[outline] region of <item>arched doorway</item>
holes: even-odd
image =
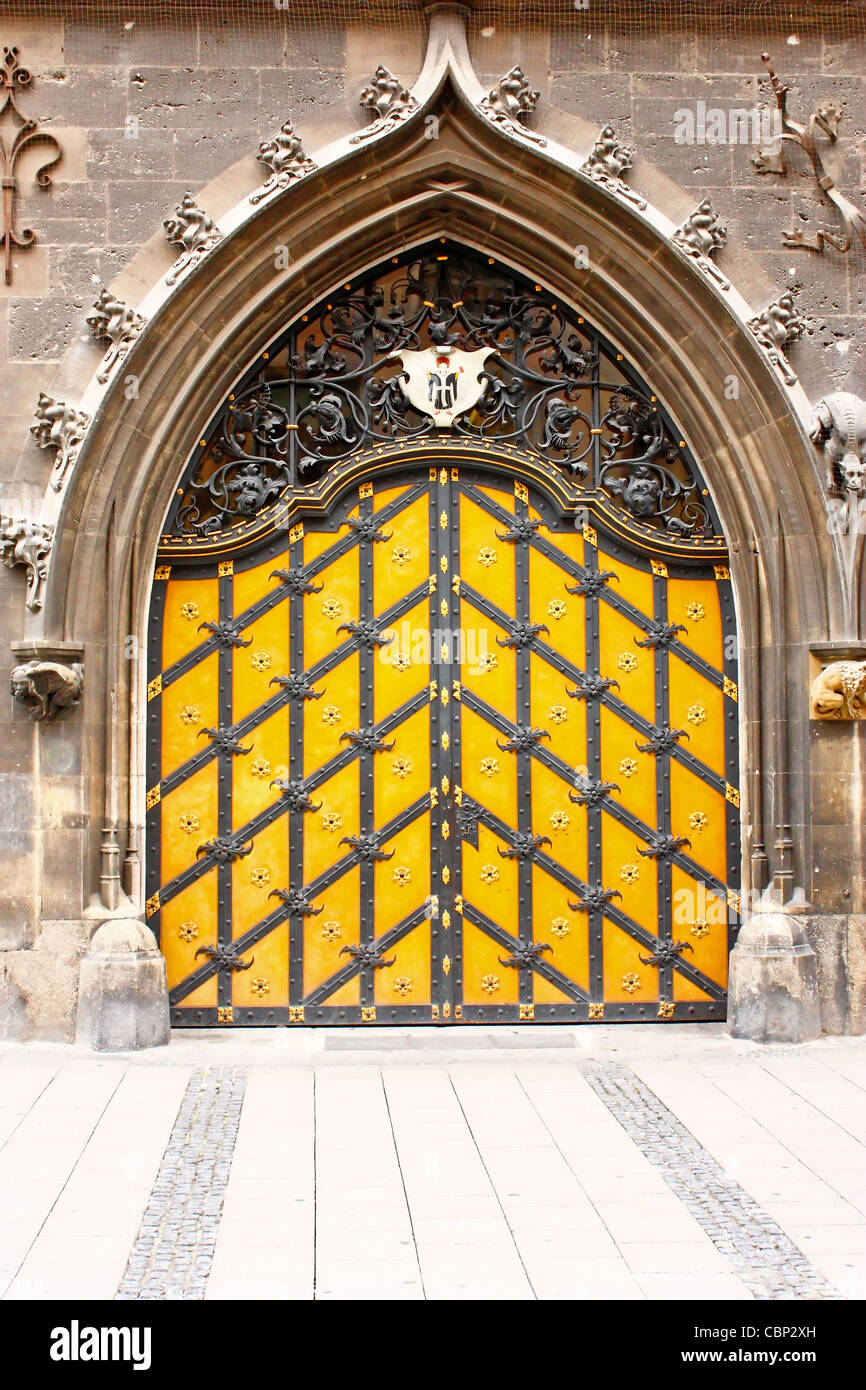
[[[695,461],[657,396],[581,315],[487,256],[440,238],[335,289],[327,301],[282,331],[237,384],[201,437],[168,516],[154,579],[149,636],[147,914],[166,955],[175,1025],[540,1020],[722,1019],[728,954],[738,914],[739,818],[735,617],[723,537]]]

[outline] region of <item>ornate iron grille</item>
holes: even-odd
[[[411,404],[403,390],[400,351],[443,346],[492,349],[481,376],[485,387],[475,407],[455,420],[449,435],[479,444],[512,445],[535,455],[647,531],[687,547],[721,533],[706,490],[675,424],[614,347],[577,314],[554,300],[550,294],[494,261],[442,240],[397,258],[358,281],[345,283],[329,300],[282,331],[225,402],[194,453],[167,524],[167,539],[230,539],[276,505],[292,501],[361,449],[440,436],[434,422]]]

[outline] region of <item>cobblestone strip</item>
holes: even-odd
[[[667,1183],[757,1299],[840,1299],[843,1295],[822,1276],[769,1214],[738,1184],[632,1070],[620,1064],[583,1063],[579,1068],[594,1091],[649,1161],[661,1172]]]
[[[116,1299],[202,1299],[211,1266],[226,1187],[236,1139],[247,1076],[242,1068],[202,1068],[192,1074],[179,1110]]]

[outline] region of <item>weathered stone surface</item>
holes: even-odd
[[[822,1031],[831,1034],[859,1034],[866,1031],[866,917],[862,914],[810,914],[802,919],[807,937],[816,954],[818,966],[818,988],[820,1003]]]
[[[97,929],[80,970],[76,1040],[99,1051],[124,1051],[168,1044],[169,1039],[169,1015],[165,960],[160,954],[153,933],[136,919],[111,919]]]
[[[765,1043],[798,1043],[817,1037],[822,1032],[818,990],[817,958],[805,935],[801,919],[797,915],[768,910],[755,912],[744,924],[730,959],[728,1014],[731,1035]]]

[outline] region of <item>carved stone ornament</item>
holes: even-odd
[[[74,462],[80,445],[90,422],[90,416],[43,392],[39,396],[35,413],[36,424],[31,427],[31,432],[40,448],[56,450],[50,485],[53,491],[62,490],[67,472]]]
[[[54,539],[54,527],[38,521],[14,518],[0,514],[0,557],[9,569],[21,564],[26,567],[27,587],[26,607],[36,613],[42,606],[42,586],[47,576],[48,560]]]
[[[531,140],[543,148],[547,143],[545,138],[530,130],[523,124],[528,114],[535,110],[540,96],[539,92],[532,89],[526,76],[520,66],[515,66],[505,74],[479,103],[479,108],[486,117],[510,133]]]
[[[727,240],[727,229],[720,224],[719,218],[712,206],[711,200],[707,196],[673,234],[672,239],[685,253],[695,260],[699,267],[724,289],[730,288],[730,282],[712,262],[711,257],[715,251],[724,247]]]
[[[83,689],[83,667],[81,663],[65,664],[45,661],[31,660],[25,664],[14,667],[11,674],[10,686],[13,699],[28,708],[31,719],[38,721],[54,719],[61,712],[74,709],[79,705]]]
[[[350,143],[354,145],[391,130],[419,108],[417,101],[392,73],[387,68],[380,64],[369,84],[362,90],[359,100],[362,107],[374,113],[374,118],[369,126],[351,139]]]
[[[305,154],[300,137],[296,133],[291,119],[284,122],[278,133],[269,140],[261,142],[257,158],[272,171],[262,188],[250,196],[250,204],[256,205],[274,194],[287,188],[290,184],[316,169],[316,163]]]
[[[36,239],[34,231],[28,227],[17,232],[15,226],[16,194],[16,167],[20,157],[28,150],[39,144],[51,149],[53,154],[35,173],[35,183],[42,188],[50,187],[52,180],[49,172],[62,158],[62,150],[56,138],[47,132],[39,130],[36,119],[26,117],[17,109],[16,94],[31,83],[31,73],[18,64],[18,48],[4,46],[2,67],[0,65],[0,94],[3,98],[0,108],[0,119],[9,111],[17,128],[9,148],[0,134],[0,174],[2,178],[3,202],[3,223],[2,234],[5,268],[5,282],[8,287],[12,282],[12,247],[25,248],[31,246]]]
[[[828,491],[833,496],[842,496],[846,493],[862,494],[864,490],[864,472],[866,468],[866,401],[851,393],[837,392],[825,396],[815,406],[810,437],[816,445],[823,447]]]
[[[787,291],[758,315],[749,320],[748,325],[769,359],[777,368],[787,384],[794,385],[798,379],[786,359],[785,349],[787,345],[800,339],[804,331],[809,331],[807,321],[796,307],[793,292]]]
[[[810,694],[810,719],[823,721],[860,720],[866,718],[866,660],[856,661],[840,660],[827,665],[812,682]]]
[[[832,101],[819,105],[810,115],[807,125],[794,121],[787,113],[787,99],[790,89],[776,75],[771,65],[769,53],[763,52],[761,58],[768,74],[780,116],[781,134],[777,151],[760,151],[752,160],[759,174],[788,175],[786,149],[793,144],[803,150],[810,163],[819,193],[831,203],[841,217],[844,233],[821,226],[811,238],[800,226],[782,232],[782,242],[786,247],[812,250],[821,254],[828,244],[843,253],[849,252],[856,236],[866,250],[866,215],[836,187],[824,164],[822,147],[818,141],[819,131],[826,141],[825,149],[836,144],[842,112]]]
[[[208,254],[221,239],[222,234],[209,216],[196,204],[192,194],[186,192],[173,217],[166,218],[163,223],[165,234],[169,242],[182,248],[182,252],[166,277],[166,284],[173,285],[188,270]]]
[[[622,176],[633,167],[633,150],[618,139],[612,125],[606,123],[581,170],[602,186],[633,203],[642,210],[647,207],[646,201],[626,184]]]
[[[92,336],[97,342],[108,342],[109,346],[97,375],[97,379],[102,385],[107,381],[113,369],[124,357],[146,323],[145,319],[126,305],[107,289],[103,289],[93,306],[93,311],[86,320]]]
[[[403,350],[396,354],[405,369],[398,381],[405,397],[421,413],[431,418],[437,428],[450,428],[457,418],[473,408],[488,387],[488,379],[481,373],[485,362],[493,353],[492,348],[483,348],[468,352],[456,350],[450,344],[417,351]]]

